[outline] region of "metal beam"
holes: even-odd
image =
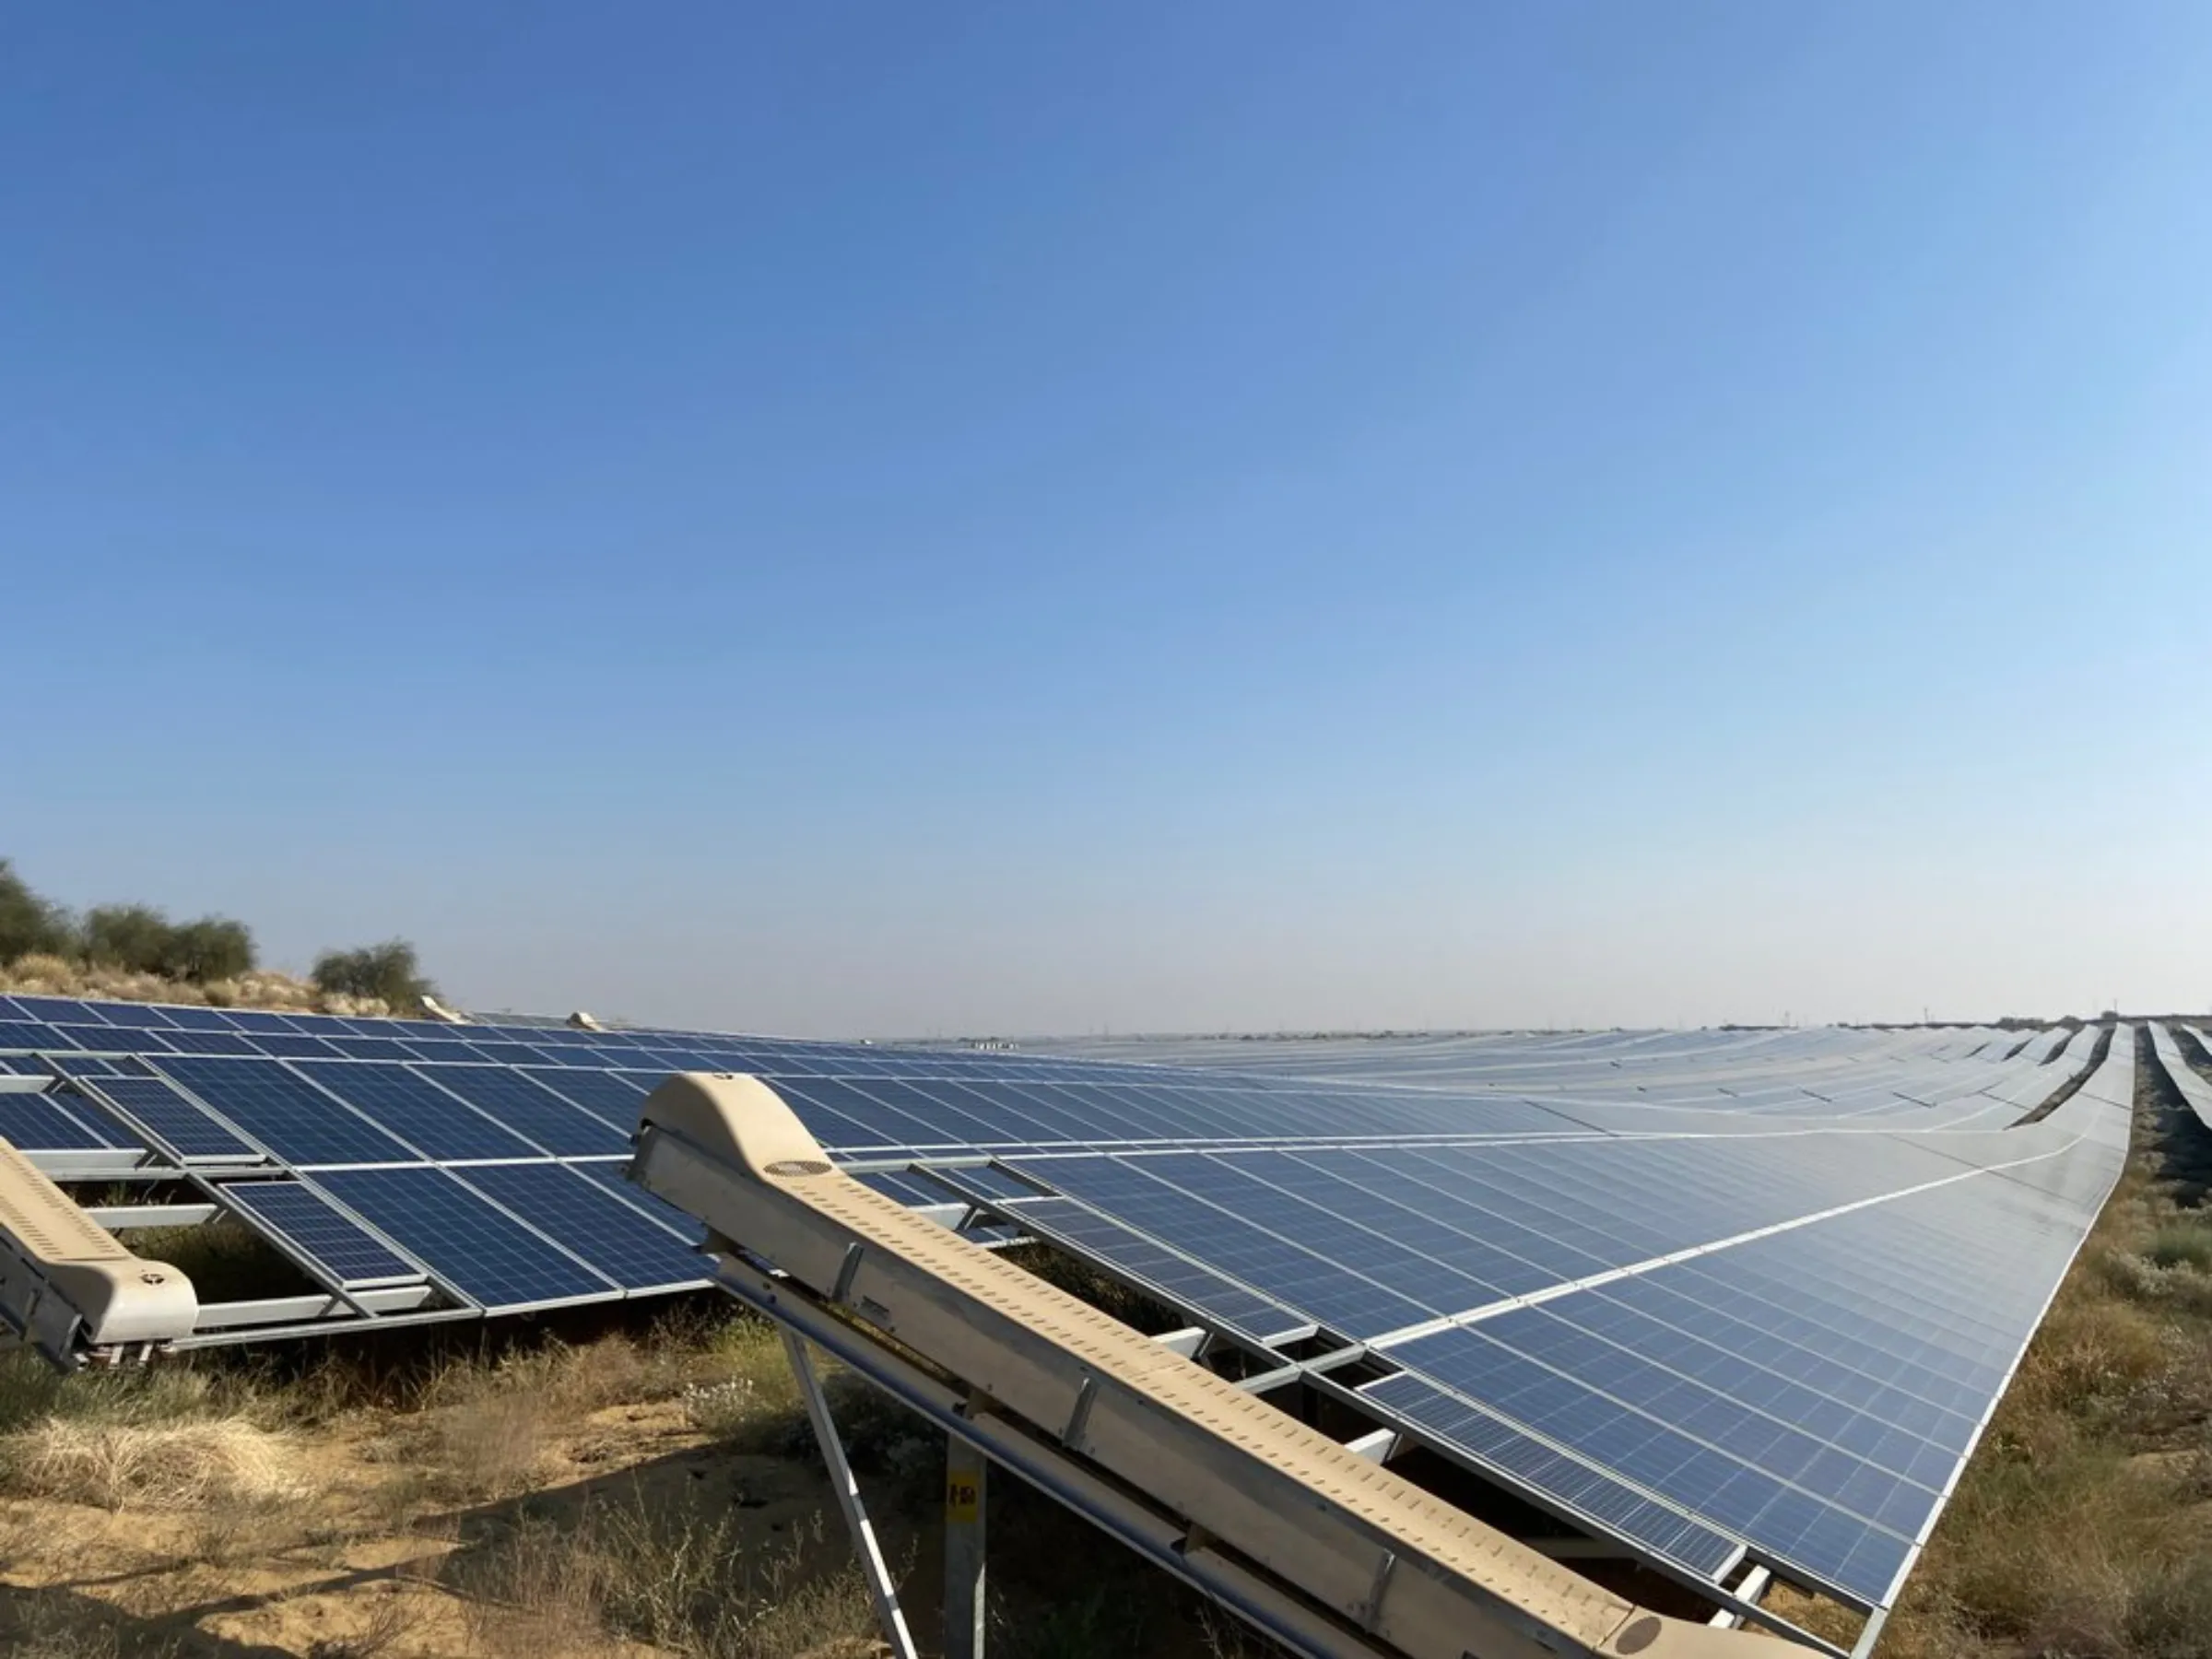
[[[195,1333],[221,1328],[303,1323],[342,1317],[351,1312],[365,1315],[417,1310],[430,1299],[434,1290],[426,1283],[380,1289],[360,1289],[345,1298],[324,1293],[201,1304],[194,1327]]]
[[[945,1659],[984,1659],[987,1626],[986,1549],[987,1460],[977,1447],[957,1435],[948,1435],[945,1510],[945,1578],[943,1622]]]
[[[172,1204],[85,1206],[85,1214],[97,1224],[112,1231],[125,1230],[195,1226],[210,1221],[219,1211],[214,1204]]]
[[[917,1659],[916,1650],[898,1602],[895,1585],[888,1571],[803,1338],[789,1324],[779,1321],[778,1329],[824,1458],[834,1493],[842,1511],[867,1583],[883,1636],[896,1659]]]

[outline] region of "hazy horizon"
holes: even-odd
[[[0,268],[0,547],[11,700],[0,852],[53,897],[240,916],[276,965],[398,934],[463,1004],[810,1035],[1812,1023],[2212,1006],[2205,590],[2212,561],[2212,12],[1984,5],[1805,10],[1738,4],[1629,9],[785,10],[588,8],[24,12],[0,52],[0,172],[18,253]]]

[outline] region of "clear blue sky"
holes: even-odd
[[[278,962],[398,932],[465,1000],[818,1033],[1850,1018],[2212,1004],[2212,11],[2195,4],[1800,6],[1744,5],[1007,6],[16,6],[0,25],[0,853],[72,903],[128,897],[247,918]]]

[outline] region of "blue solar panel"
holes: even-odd
[[[287,1034],[298,1033],[301,1028],[291,1017],[272,1011],[236,1009],[226,1011],[222,1017],[228,1026],[253,1035]],[[217,1029],[211,1026],[202,1029]]]
[[[646,1092],[640,1088],[606,1071],[563,1068],[542,1068],[524,1067],[524,1074],[624,1132],[626,1137],[635,1127]]]
[[[165,1010],[172,1026],[183,1029],[206,1031],[226,1031],[259,1029],[253,1021],[276,1019],[280,1017],[242,1010],[227,1010],[193,1006],[171,1006]],[[288,1029],[281,1025],[270,1029]]]
[[[464,1064],[482,1061],[486,1057],[465,1042],[456,1041],[411,1039],[404,1043],[410,1058],[423,1061]]]
[[[67,1112],[54,1100],[40,1093],[11,1089],[0,1091],[0,1136],[21,1151],[67,1151],[100,1148],[104,1146],[128,1144],[122,1136],[110,1142]]]
[[[93,1018],[86,1004],[79,1000],[11,993],[9,1000],[24,1018],[49,1023],[65,1022],[82,1023]]]
[[[382,1282],[414,1280],[423,1277],[420,1269],[397,1254],[312,1189],[296,1182],[232,1182],[219,1188],[224,1199],[249,1213],[302,1253],[321,1265],[333,1280],[349,1288]]]
[[[626,1176],[627,1159],[617,1161],[577,1161],[567,1165],[628,1203],[660,1220],[695,1248],[705,1241],[707,1230],[696,1218],[629,1181]]]
[[[312,1178],[314,1182],[430,1266],[439,1275],[491,1312],[618,1295],[618,1287],[439,1169],[412,1169],[326,1171]]]
[[[224,1127],[166,1080],[158,1077],[118,1075],[90,1079],[91,1087],[114,1102],[184,1158],[248,1159],[261,1156],[260,1150]]]
[[[547,1152],[562,1157],[623,1154],[628,1150],[627,1137],[608,1124],[523,1074],[491,1065],[429,1065],[423,1074]]]
[[[76,1046],[59,1035],[53,1027],[40,1022],[17,1019],[0,1020],[0,1050],[65,1050]]]
[[[419,1155],[352,1112],[276,1060],[163,1054],[153,1063],[162,1074],[178,1082],[288,1162],[303,1165],[409,1162]]]
[[[170,1046],[160,1034],[104,1025],[57,1024],[53,1029],[72,1043],[84,1050],[114,1053],[161,1052]]]
[[[168,1045],[182,1053],[203,1055],[244,1057],[259,1055],[262,1052],[253,1040],[238,1033],[202,1030],[179,1030],[165,1034]]]
[[[416,1057],[405,1045],[391,1038],[335,1035],[327,1039],[331,1046],[346,1057],[361,1060],[396,1062],[404,1062]]]
[[[295,1068],[431,1159],[444,1160],[528,1157],[538,1149],[404,1065],[371,1063],[300,1061]]]
[[[1369,1385],[1359,1392],[1517,1484],[1532,1496],[1563,1507],[1570,1514],[1619,1533],[1700,1577],[1715,1578],[1740,1558],[1742,1545],[1735,1539],[1635,1488],[1562,1447],[1547,1443],[1473,1404],[1407,1372]]]
[[[1022,1204],[1018,1212],[1022,1225],[1040,1236],[1064,1241],[1107,1262],[1170,1300],[1194,1307],[1263,1343],[1277,1339],[1306,1324],[1297,1314],[1188,1258],[1172,1253],[1123,1226],[1065,1199],[1034,1199]]]
[[[147,1030],[163,1030],[173,1026],[169,1010],[157,1006],[123,1003],[87,1005],[88,1013],[103,1019],[109,1025]]]
[[[554,1236],[628,1289],[652,1289],[704,1282],[709,1265],[673,1232],[618,1199],[584,1176],[557,1163],[477,1166],[457,1172],[465,1182]]]
[[[274,1057],[288,1059],[332,1059],[340,1057],[341,1051],[325,1040],[300,1033],[269,1031],[247,1033],[245,1041],[253,1051]]]

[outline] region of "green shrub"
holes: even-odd
[[[79,942],[75,924],[65,910],[32,891],[15,872],[9,860],[0,857],[0,963],[11,962],[28,954],[76,955]]]
[[[2159,1266],[2169,1268],[2183,1265],[2212,1273],[2212,1224],[2182,1220],[2161,1227],[2152,1239],[2146,1253]]]
[[[158,972],[174,926],[164,913],[150,906],[140,904],[96,905],[84,914],[82,947],[86,959],[95,966],[111,967],[135,972]]]
[[[381,999],[394,1009],[410,1009],[436,990],[434,985],[420,971],[416,948],[406,941],[395,939],[353,950],[325,952],[315,963],[311,976],[317,988],[326,994]]]
[[[242,923],[212,916],[183,924],[172,923],[159,909],[141,904],[97,906],[86,913],[83,930],[83,953],[90,964],[202,983],[236,977],[253,969],[257,958],[251,932]]]
[[[251,932],[242,923],[211,915],[171,928],[157,971],[168,977],[205,983],[236,977],[253,970],[257,959]]]

